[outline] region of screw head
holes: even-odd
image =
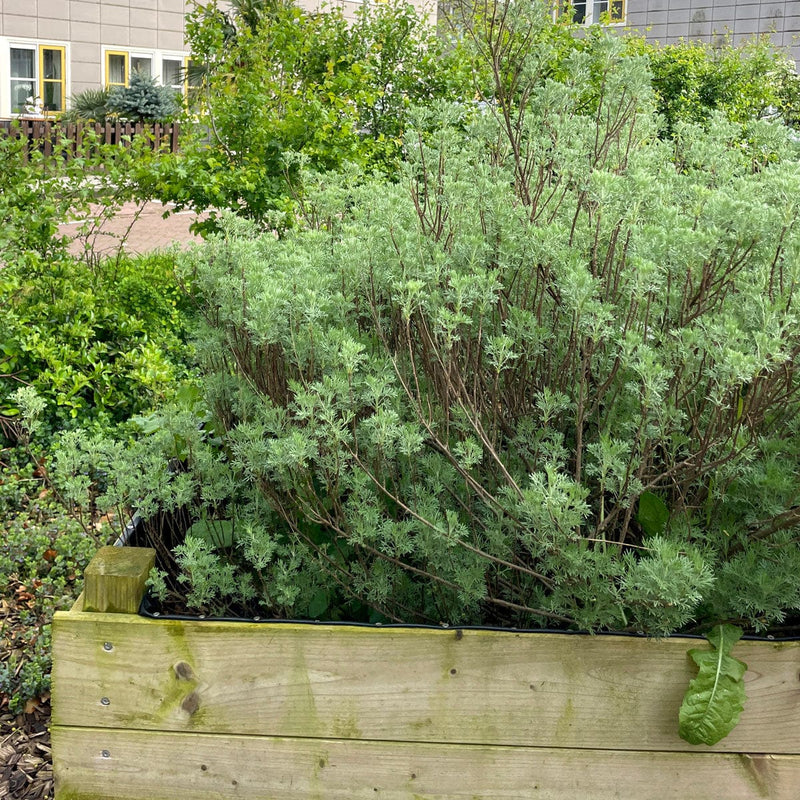
[[[103,647],[104,650],[109,652],[113,650],[113,644],[110,642],[104,642]]]
[[[102,705],[106,706],[110,705],[110,699],[107,697],[102,697],[100,701]]]
[[[110,758],[110,751],[106,750],[102,750],[101,753],[101,757],[105,759]]]

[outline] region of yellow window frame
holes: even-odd
[[[623,23],[625,22],[626,0],[609,0],[609,9],[608,11],[610,22],[616,24]],[[615,7],[619,9],[619,13],[615,15],[614,11]]]
[[[125,51],[106,50],[105,55],[105,82],[106,88],[110,88],[120,86],[127,87],[129,83],[130,71],[130,64],[129,53]],[[111,66],[111,58],[115,56],[122,57],[124,66],[124,83],[110,82]]]
[[[38,48],[38,88],[39,96],[43,101],[46,96],[45,85],[48,84],[59,85],[60,108],[47,112],[50,113],[62,113],[66,108],[66,47],[57,45],[40,45]],[[60,60],[60,79],[55,79],[45,78],[45,70],[44,65],[45,51],[58,52]]]

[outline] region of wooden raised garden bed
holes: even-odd
[[[525,633],[466,629],[381,628],[316,624],[160,620],[135,614],[153,551],[133,548],[103,549],[87,571],[86,591],[71,611],[57,614],[53,628],[53,748],[57,799],[174,800],[249,798],[284,800],[462,798],[562,798],[566,800],[625,798],[632,800],[775,798],[795,800],[800,796],[800,642],[741,641],[735,655],[748,663],[746,708],[735,731],[713,748],[689,746],[678,737],[677,711],[694,669],[686,653],[698,641],[676,638],[660,641],[631,637]]]

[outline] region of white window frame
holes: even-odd
[[[186,94],[185,67],[189,58],[188,54],[184,53],[166,52],[159,53],[159,70],[157,74],[158,82],[165,86],[168,86],[176,91],[184,98]],[[163,61],[171,61],[180,63],[180,67],[183,77],[179,84],[164,83]]]
[[[11,76],[11,49],[31,50],[34,54],[34,67],[35,97],[43,94],[42,62],[44,49],[60,50],[62,54],[62,100],[65,110],[68,105],[70,93],[71,78],[70,61],[70,46],[68,42],[51,40],[2,36],[0,40],[0,95],[0,117],[8,118],[21,115],[25,117],[25,113],[12,112]],[[48,112],[48,116],[61,112]]]
[[[585,8],[585,16],[583,20],[577,24],[588,26],[594,24],[601,24],[607,27],[616,26],[624,26],[626,22],[627,7],[628,3],[627,0],[607,0],[607,7],[609,8],[618,4],[621,6],[621,15],[619,19],[608,19],[607,16],[608,11],[598,14],[598,19],[594,19],[596,0],[583,0],[582,4]],[[573,3],[557,0],[554,10],[554,19],[568,14],[569,10],[573,7]]]

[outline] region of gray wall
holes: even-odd
[[[768,34],[775,46],[785,49],[796,62],[800,62],[800,0],[689,0],[627,0],[627,26],[645,33],[648,39],[670,44],[680,39],[695,39],[712,43],[719,37],[729,32],[734,43],[758,34]]]

